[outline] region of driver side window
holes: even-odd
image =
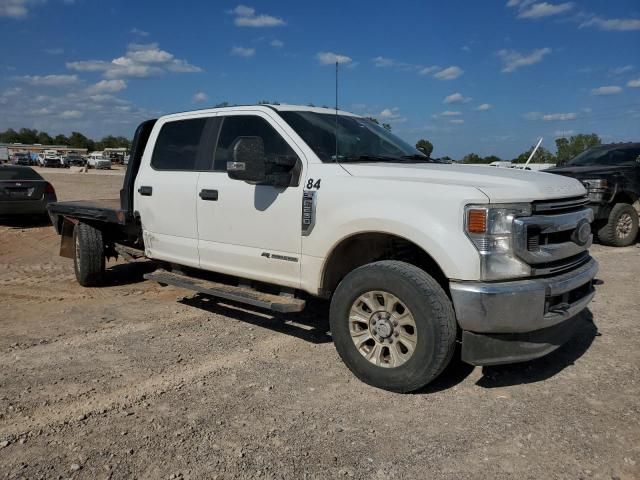
[[[261,137],[264,143],[265,156],[269,159],[275,160],[282,157],[297,158],[297,156],[283,137],[265,120],[255,115],[237,115],[224,117],[215,152],[213,171],[226,171],[227,162],[233,161],[231,148],[235,140],[239,137]]]

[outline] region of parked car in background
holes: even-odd
[[[89,168],[102,169],[111,169],[112,164],[110,159],[104,157],[102,152],[92,152],[89,156],[87,161]]]
[[[84,166],[86,165],[86,161],[82,156],[78,155],[67,155],[67,156],[63,158],[63,163],[64,167],[79,166]]]
[[[9,151],[7,147],[0,147],[0,163],[4,163],[9,161]]]
[[[1,165],[0,170],[0,216],[19,215],[41,215],[46,213],[46,207],[49,203],[57,201],[55,190],[51,184],[45,180],[29,166]]]
[[[12,163],[15,165],[19,165],[28,166],[32,165],[32,160],[29,153],[25,152],[16,152],[12,157]]]
[[[45,154],[43,159],[42,162],[42,166],[47,167],[57,168],[61,168],[64,166],[62,157],[58,155],[46,154]]]
[[[640,143],[600,145],[587,150],[563,165],[546,171],[580,180],[587,189],[591,208],[594,213],[594,229],[600,242],[606,245],[622,247],[634,244],[638,234],[640,203]]]

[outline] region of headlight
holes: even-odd
[[[513,220],[518,217],[531,215],[531,206],[527,204],[496,204],[494,205],[470,205],[465,208],[465,232],[479,252],[481,261],[481,276],[483,280],[497,280],[531,275],[531,267],[516,257],[513,247]]]
[[[582,180],[582,182],[586,189],[589,190],[607,189],[608,187],[608,181],[605,179],[585,179],[587,180]]]
[[[587,190],[588,197],[591,202],[597,203],[604,202],[605,196],[609,186],[607,179],[587,179],[581,181]]]

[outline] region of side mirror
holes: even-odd
[[[231,146],[232,155],[233,161],[227,163],[227,174],[231,179],[244,181],[252,183],[264,183],[267,179],[267,162],[264,150],[264,143],[262,137],[252,136],[246,136],[244,137],[238,137]]]

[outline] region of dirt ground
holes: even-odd
[[[109,265],[113,286],[83,289],[75,281],[71,261],[57,256],[58,238],[50,225],[0,223],[0,478],[160,478],[365,478],[369,479],[508,478],[625,479],[640,478],[640,247],[617,249],[594,246],[593,251],[601,266],[599,291],[590,311],[594,321],[566,346],[545,358],[525,364],[480,369],[457,363],[434,383],[415,395],[398,395],[375,389],[356,380],[338,358],[328,335],[327,303],[316,302],[302,315],[270,315],[207,300],[172,287],[163,288],[141,278],[153,266],[149,263]],[[61,199],[116,198],[123,176],[44,172]]]

